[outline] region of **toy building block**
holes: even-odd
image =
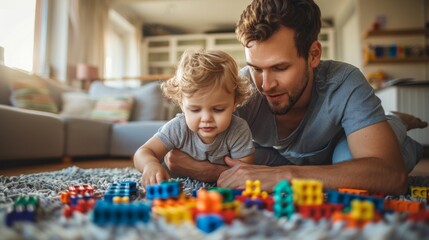
[[[181,187],[179,182],[163,182],[160,184],[152,185],[148,185],[146,188],[146,197],[148,200],[161,199],[175,198],[179,197],[182,191],[181,192]]]
[[[344,205],[345,209],[351,207],[351,201],[356,199],[361,200],[367,200],[373,202],[374,204],[375,209],[379,212],[383,212],[384,210],[384,198],[379,197],[367,196],[352,194],[346,193],[342,193],[335,190],[327,190],[325,191],[326,195],[326,202],[340,204]]]
[[[368,196],[369,194],[370,193],[366,190],[359,189],[345,188],[338,188],[338,191],[342,193],[347,193],[351,194],[360,195]]]
[[[293,179],[292,182],[292,186],[294,198],[294,203],[297,205],[321,205],[323,202],[323,195],[322,182],[317,180],[309,179]]]
[[[158,207],[152,208],[153,212],[158,215],[163,217],[166,221],[166,222],[174,224],[180,224],[186,221],[187,222],[192,222],[192,215],[191,211],[187,208],[183,206],[170,206],[168,207],[163,207],[165,208]]]
[[[282,180],[274,187],[273,196],[274,202],[273,209],[275,216],[279,218],[285,216],[289,218],[295,211],[293,200],[293,191],[288,181]]]
[[[351,206],[350,217],[356,220],[369,221],[373,220],[375,215],[375,210],[373,202],[366,200],[358,200],[356,199],[351,202]]]
[[[235,197],[232,189],[226,188],[210,188],[209,191],[215,191],[222,195],[223,203],[227,203],[232,202],[234,201],[234,197]]]
[[[268,193],[264,191],[261,191],[261,182],[258,180],[253,181],[251,180],[247,180],[246,183],[246,187],[244,191],[242,193],[243,196],[253,198],[257,198],[259,197],[264,198],[268,196]]]
[[[199,213],[219,213],[222,209],[222,203],[223,201],[222,196],[219,192],[215,191],[208,191],[204,189],[200,189],[197,194],[197,201],[196,208]]]
[[[201,214],[197,216],[196,223],[197,228],[201,230],[206,233],[210,233],[216,230],[222,226],[223,226],[224,223],[222,217],[216,214]]]
[[[60,200],[62,203],[71,205],[75,206],[79,200],[80,199],[87,199],[94,198],[94,189],[91,185],[85,184],[83,185],[77,185],[69,186],[67,191],[63,192],[60,193]]]
[[[39,199],[35,196],[21,196],[16,199],[12,208],[6,215],[5,219],[8,226],[12,226],[14,222],[19,221],[25,221],[36,222],[37,214],[37,213],[39,209]]]
[[[104,195],[104,199],[108,201],[112,202],[114,197],[129,197],[130,199],[134,196],[137,195],[137,183],[133,181],[122,181],[124,182],[116,183],[112,184],[107,190]]]
[[[91,198],[92,199],[79,199],[76,204],[70,205],[65,205],[63,208],[63,215],[68,218],[72,216],[73,214],[73,212],[77,211],[84,214],[88,212],[94,207],[95,203],[95,199]]]
[[[405,200],[400,200],[388,199],[384,201],[384,209],[387,210],[393,210],[399,212],[403,212],[416,213],[421,211],[425,208],[422,202],[413,201]]]
[[[417,198],[425,198],[426,200],[428,192],[427,187],[411,186],[410,188],[411,196]]]
[[[343,209],[343,205],[339,204],[335,204],[325,203],[326,204],[319,205],[315,205],[309,206],[311,205],[306,205],[298,206],[297,208],[297,212],[299,212],[303,217],[307,218],[311,218],[317,221],[323,218],[331,218],[331,217],[334,213],[339,212]]]
[[[150,220],[151,206],[147,204],[140,202],[135,202],[127,204],[118,204],[105,200],[98,200],[93,210],[92,215],[92,220],[95,224],[102,225],[110,224],[127,225],[133,225],[139,222],[147,223]]]

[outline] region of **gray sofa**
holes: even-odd
[[[94,82],[87,93],[80,90],[66,86],[51,79],[46,79],[26,72],[0,65],[0,161],[17,160],[47,159],[93,157],[131,157],[139,146],[148,140],[163,124],[177,113],[178,108],[173,106],[162,97],[158,82],[148,83],[138,88],[126,89],[121,89],[109,87],[100,82]],[[87,95],[89,99],[104,95],[111,95],[128,94],[133,95],[135,100],[129,121],[125,123],[115,123],[110,121],[96,120],[85,117],[68,115],[63,112],[64,93],[77,93],[83,96]],[[58,114],[18,108],[13,106],[11,99],[11,93],[10,82],[20,80],[34,81],[41,80],[47,83],[50,92],[60,110]]]

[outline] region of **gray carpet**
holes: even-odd
[[[368,224],[362,229],[354,229],[346,228],[344,223],[335,223],[325,220],[317,222],[301,218],[297,213],[290,219],[277,219],[269,212],[250,209],[244,210],[242,219],[225,226],[210,234],[204,234],[191,224],[174,225],[165,223],[162,218],[152,217],[150,223],[146,224],[140,223],[134,226],[110,226],[102,227],[92,223],[89,215],[75,214],[69,219],[64,218],[61,213],[63,206],[58,197],[60,192],[65,191],[70,185],[89,184],[93,186],[97,195],[101,197],[111,184],[129,180],[139,182],[140,175],[134,168],[108,169],[83,169],[76,167],[71,167],[58,171],[9,177],[0,176],[0,239],[289,239],[429,239],[429,224],[404,221],[404,215],[396,214],[387,214],[385,220],[374,224]],[[22,222],[9,227],[5,225],[4,221],[7,210],[13,204],[13,200],[20,195],[32,195],[40,197],[41,211],[36,224]],[[202,187],[210,187],[211,185],[188,179],[179,179],[183,181],[186,193],[190,194],[192,190]],[[419,186],[429,186],[429,177],[410,177],[410,185]],[[144,194],[141,188],[136,201],[145,201]]]

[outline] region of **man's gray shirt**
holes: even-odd
[[[242,119],[234,115],[228,128],[217,136],[214,142],[210,144],[203,143],[197,134],[189,129],[186,124],[184,114],[178,114],[175,118],[171,120],[162,127],[159,130],[155,135],[157,137],[164,143],[165,147],[169,150],[176,148],[186,153],[197,160],[208,160],[212,163],[219,164],[225,164],[224,157],[228,156],[234,159],[246,157],[254,152],[254,147],[250,130],[246,122]]]
[[[249,125],[255,142],[262,147],[273,147],[278,150],[280,154],[291,162],[298,165],[323,164],[330,163],[333,151],[338,141],[344,134],[348,135],[358,130],[386,119],[380,100],[375,96],[374,91],[358,68],[348,64],[334,61],[321,61],[319,65],[314,71],[314,84],[310,103],[302,121],[295,131],[286,138],[278,139],[275,116],[271,111],[265,97],[258,92],[255,93],[247,104],[237,110],[237,115],[245,119]],[[251,78],[249,70],[246,66],[241,73]]]

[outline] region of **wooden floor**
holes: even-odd
[[[77,166],[83,168],[113,168],[134,167],[133,163],[131,159],[92,159],[90,160],[79,160],[67,162],[46,163],[34,165],[17,166],[9,167],[2,166],[0,169],[0,175],[9,176],[16,176],[22,174],[36,173],[41,172],[58,170],[72,166]],[[418,176],[429,176],[429,158],[424,158],[419,163],[411,173],[411,175]]]

